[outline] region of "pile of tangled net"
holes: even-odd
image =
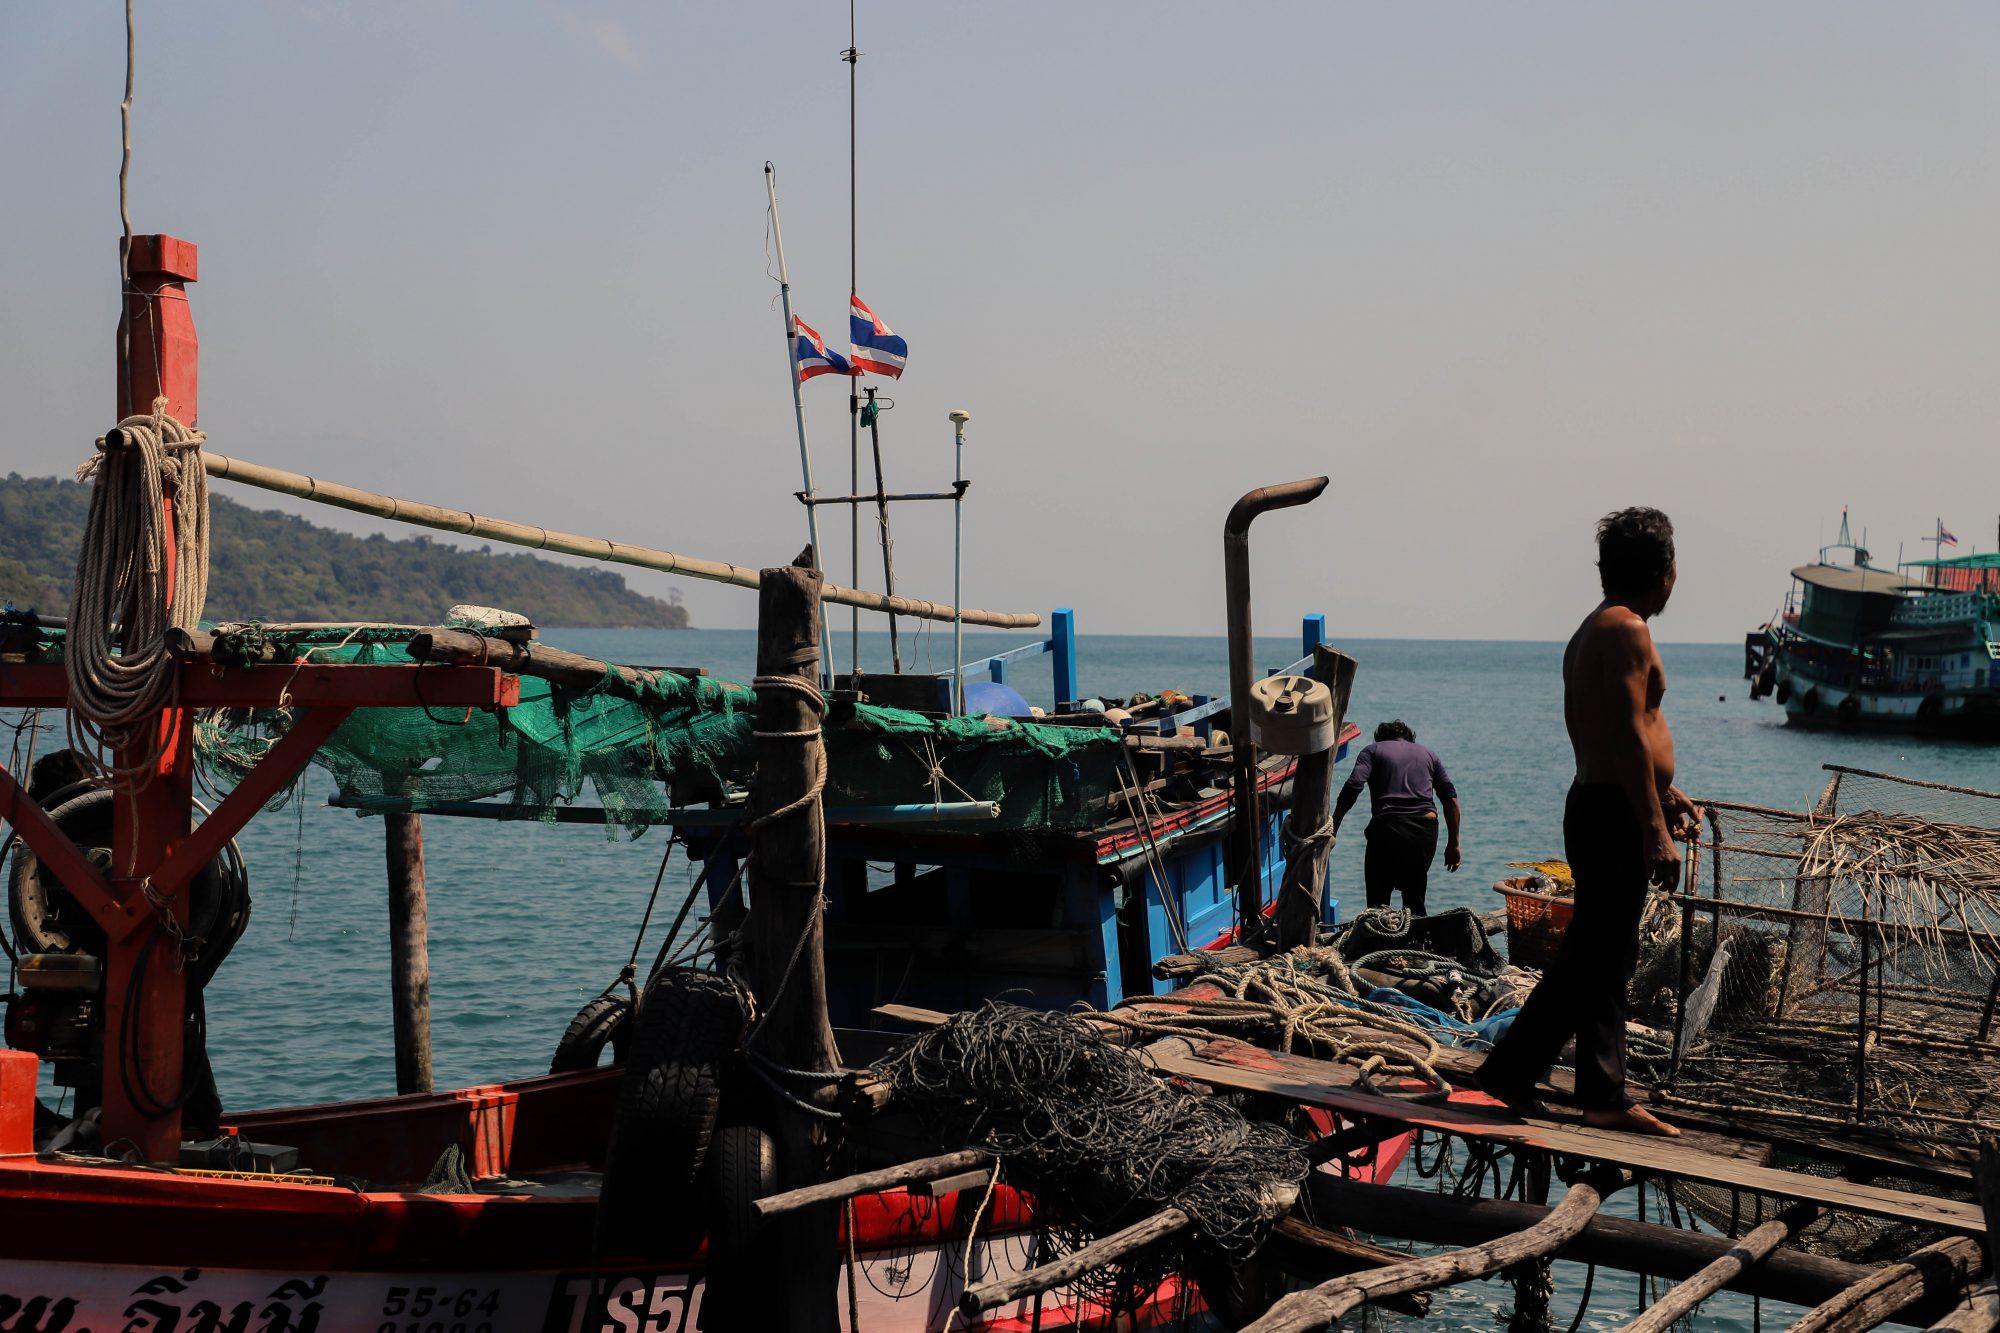
[[[989,1002],[909,1041],[878,1062],[872,1071],[892,1085],[899,1103],[913,1109],[950,1139],[989,1149],[1002,1159],[1008,1182],[1030,1192],[1059,1252],[1178,1206],[1192,1219],[1189,1229],[1079,1281],[1086,1294],[1112,1308],[1132,1308],[1189,1260],[1239,1265],[1261,1247],[1272,1221],[1268,1200],[1304,1180],[1308,1167],[1300,1142],[1281,1126],[1248,1121],[1231,1103],[1164,1084],[1136,1055],[1081,1018]]]

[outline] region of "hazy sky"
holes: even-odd
[[[932,489],[951,478],[949,408],[969,408],[968,604],[1035,611],[1073,602],[1085,631],[1217,632],[1223,623],[1220,522],[1242,490],[1325,471],[1335,485],[1315,506],[1262,519],[1253,540],[1260,625],[1275,632],[1320,609],[1337,636],[1561,638],[1593,598],[1591,523],[1609,507],[1656,503],[1678,523],[1683,577],[1662,638],[1729,641],[1762,620],[1848,504],[1880,555],[1915,554],[1935,518],[1990,551],[2000,510],[2000,8],[1970,4],[1450,5],[861,3],[860,292],[912,347],[884,432],[891,486]],[[216,451],[410,497],[752,565],[785,561],[804,539],[782,330],[767,262],[763,161],[775,160],[799,313],[844,347],[847,273],[847,10],[838,4],[140,3],[134,223],[198,242],[203,424]],[[122,6],[0,0],[0,471],[66,475],[111,420]],[[898,517],[902,589],[942,600],[951,590],[947,507]],[[848,434],[842,385],[825,377],[804,386],[821,485],[844,488]],[[751,594],[680,581],[697,624],[752,624]],[[384,526],[317,509],[314,520],[366,531]],[[268,508],[278,499],[221,482],[220,493]],[[673,580],[631,570],[632,585],[657,593]]]

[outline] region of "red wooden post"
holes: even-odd
[[[190,830],[192,790],[191,731],[181,710],[166,710],[153,734],[162,746],[149,780],[119,792],[114,807],[112,886],[131,908],[158,921],[110,943],[105,968],[102,1135],[107,1146],[127,1139],[145,1161],[171,1163],[178,1161],[186,1004],[186,979],[178,939],[188,920],[185,889],[173,891],[157,909],[144,898],[149,878]],[[184,285],[197,279],[197,246],[164,234],[133,236],[126,262],[127,282],[122,301],[117,405],[119,417],[151,412],[156,397],[166,396],[166,412],[192,427],[198,415],[198,343]],[[128,770],[147,760],[149,745],[121,749],[113,758],[117,767]],[[166,587],[173,585],[172,490],[166,497],[169,559]]]
[[[167,396],[166,412],[191,428],[198,424],[198,344],[185,284],[197,280],[198,252],[196,244],[166,235],[134,235],[128,261],[129,283],[124,296],[120,332],[122,361],[118,368],[118,417],[150,413],[156,396]]]

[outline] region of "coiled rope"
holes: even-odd
[[[195,628],[204,609],[209,571],[209,511],[207,476],[199,456],[206,436],[165,413],[166,397],[154,399],[152,414],[125,417],[75,473],[95,482],[79,559],[64,657],[69,691],[68,724],[72,745],[89,755],[146,745],[142,761],[109,769],[116,780],[152,769],[165,739],[158,734],[156,716],[176,699],[178,676],[165,642],[168,630]],[[171,552],[166,508],[168,487],[172,493]]]

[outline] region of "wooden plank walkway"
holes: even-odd
[[[1823,1204],[1827,1207],[1973,1235],[1986,1234],[1980,1205],[1784,1171],[1717,1150],[1721,1135],[1684,1136],[1680,1141],[1601,1129],[1554,1120],[1514,1118],[1471,1093],[1456,1093],[1452,1102],[1423,1104],[1366,1091],[1356,1086],[1357,1071],[1351,1066],[1273,1052],[1228,1039],[1202,1043],[1178,1037],[1153,1044],[1147,1052],[1162,1072],[1233,1090],[1268,1093],[1362,1117],[1388,1119],[1411,1127],[1554,1152],[1656,1174]],[[1461,1106],[1484,1106],[1485,1114]]]

